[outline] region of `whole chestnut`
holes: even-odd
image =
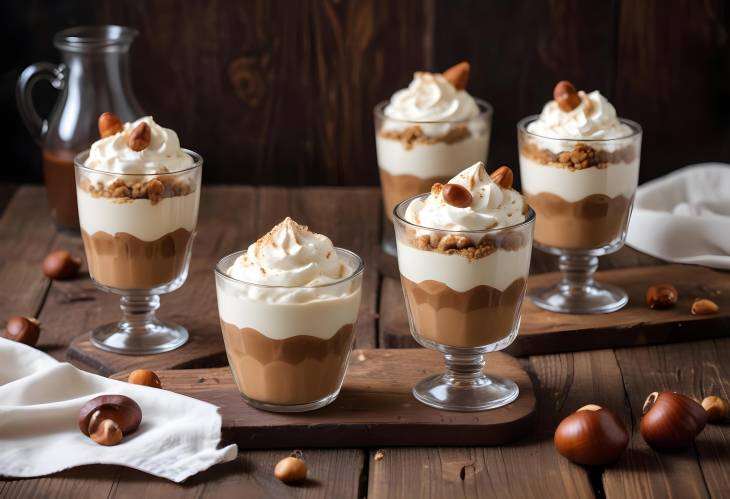
[[[730,418],[730,403],[726,400],[717,396],[708,396],[702,400],[701,404],[707,413],[708,417],[708,422],[720,422]]]
[[[275,477],[286,484],[294,484],[302,482],[306,479],[307,473],[307,468],[306,464],[302,458],[302,453],[299,451],[295,451],[294,453],[278,462],[275,467],[274,472]]]
[[[591,404],[581,408],[561,421],[555,432],[554,439],[555,446],[559,453],[571,461],[583,465],[603,465],[617,461],[626,448],[629,440],[629,434],[623,422],[613,412],[598,405]]]
[[[156,373],[150,370],[146,369],[138,369],[131,372],[128,377],[128,383],[147,386],[155,388],[161,388],[162,386],[161,382],[159,378]]]
[[[640,430],[643,438],[654,450],[663,451],[670,451],[682,449],[690,445],[706,425],[708,417],[707,413],[701,405],[688,397],[674,392],[653,392],[647,397],[642,410],[643,414],[640,424]]]
[[[49,253],[44,259],[42,265],[43,271],[46,276],[53,280],[59,280],[68,279],[75,276],[80,268],[81,264],[81,260],[77,257],[73,256],[68,250],[59,250]]]
[[[36,318],[21,316],[17,316],[9,319],[6,325],[5,334],[5,338],[31,346],[34,346],[38,341],[41,329],[40,326],[40,322]]]
[[[102,395],[90,400],[81,408],[78,418],[79,429],[98,444],[109,446],[118,444],[124,436],[132,433],[137,430],[142,418],[142,411],[138,404],[129,397],[122,395]]]

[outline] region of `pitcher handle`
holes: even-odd
[[[48,128],[48,120],[40,117],[37,112],[33,102],[32,91],[34,86],[38,81],[45,80],[50,82],[52,86],[58,90],[62,90],[65,85],[65,64],[56,65],[48,62],[40,62],[29,66],[23,71],[18,79],[16,89],[16,100],[18,109],[22,119],[34,140],[41,145]]]

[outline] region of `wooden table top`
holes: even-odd
[[[533,379],[538,400],[538,417],[533,434],[512,445],[499,447],[439,448],[373,448],[304,450],[311,480],[299,487],[287,487],[273,478],[273,465],[289,452],[266,450],[240,452],[238,460],[219,465],[179,485],[123,467],[92,465],[37,479],[8,479],[0,481],[0,497],[196,497],[207,494],[223,497],[391,498],[440,497],[602,497],[611,498],[640,497],[730,497],[730,425],[709,425],[688,451],[661,455],[648,448],[637,430],[643,399],[651,391],[674,390],[699,399],[708,394],[730,395],[730,338],[685,343],[524,357],[520,360]],[[331,237],[335,244],[361,253],[368,266],[356,346],[362,348],[378,347],[380,332],[388,320],[402,320],[403,306],[397,280],[377,273],[381,212],[379,194],[376,188],[308,188],[300,189],[204,186],[190,276],[185,287],[163,299],[159,315],[204,328],[218,329],[212,269],[219,256],[241,249],[287,215]],[[39,348],[62,360],[71,338],[119,314],[117,298],[97,291],[88,278],[71,282],[49,282],[40,272],[40,261],[51,249],[64,248],[83,254],[80,238],[57,233],[49,221],[43,188],[0,186],[0,293],[0,321],[17,314],[36,315],[45,325]],[[614,409],[625,421],[632,434],[628,451],[616,465],[589,470],[572,464],[556,453],[551,439],[557,422],[580,406],[593,402]],[[654,265],[660,261],[627,248],[601,260],[602,268]],[[554,258],[534,252],[533,273],[556,269]]]

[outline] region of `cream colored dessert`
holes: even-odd
[[[160,126],[150,117],[144,117],[132,123],[121,124],[118,131],[95,142],[77,175],[77,196],[80,223],[91,274],[96,281],[108,287],[119,289],[148,289],[166,285],[185,272],[198,214],[200,173],[191,155],[181,149],[178,137],[174,131]],[[130,146],[132,134],[146,133],[144,143],[135,150]]]
[[[395,93],[383,110],[382,120],[376,124],[376,148],[386,213],[390,217],[393,209],[398,202],[429,189],[433,183],[445,181],[458,172],[458,166],[486,160],[489,143],[490,116],[466,90],[469,68],[468,63],[461,63],[443,73],[416,72],[410,86]]]
[[[473,347],[494,344],[516,333],[516,323],[525,288],[531,253],[531,228],[525,225],[528,208],[521,194],[511,188],[511,170],[509,180],[501,179],[504,187],[488,176],[483,162],[478,162],[460,173],[445,185],[435,184],[427,197],[418,198],[409,203],[403,217],[407,223],[397,233],[398,266],[408,305],[416,330],[421,337],[436,343],[459,347]],[[457,185],[465,200],[459,204],[450,198]]]
[[[218,306],[227,355],[239,390],[248,399],[267,404],[288,406],[314,403],[337,393],[342,382],[350,353],[361,296],[361,269],[357,257],[334,247],[326,236],[310,232],[307,228],[287,218],[236,258],[228,268],[222,269],[225,276],[216,276]]]
[[[576,91],[570,82],[560,82],[554,91],[556,98],[545,105],[539,117],[529,122],[519,133],[520,165],[523,191],[537,213],[535,241],[548,246],[570,249],[587,249],[605,246],[620,238],[626,227],[639,174],[640,131],[619,119],[613,106],[597,91],[590,92]]]

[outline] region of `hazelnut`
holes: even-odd
[[[442,73],[443,77],[453,85],[458,90],[465,90],[468,82],[470,71],[470,64],[467,62],[462,62],[453,66]]]
[[[76,275],[81,265],[81,261],[78,257],[74,257],[68,250],[59,250],[50,253],[43,259],[42,267],[44,274],[49,278],[55,280],[61,280],[68,279]]]
[[[730,418],[730,403],[726,400],[717,396],[708,396],[702,400],[701,404],[707,413],[709,423],[710,422],[720,422]]]
[[[470,206],[472,202],[472,195],[463,185],[447,183],[442,187],[442,195],[445,202],[450,205],[459,208],[465,208]]]
[[[553,96],[559,107],[564,112],[569,112],[580,106],[581,100],[575,87],[571,82],[564,80],[557,83],[554,89]]]
[[[297,451],[289,456],[279,461],[276,465],[274,471],[275,477],[286,484],[294,484],[303,482],[306,478],[307,474],[307,468],[305,463],[301,456],[301,452]]]
[[[646,294],[646,302],[651,309],[665,309],[673,307],[676,303],[678,299],[678,293],[675,287],[673,285],[664,283],[666,284],[659,284],[649,287]]]
[[[128,140],[128,147],[134,151],[140,152],[150,146],[151,140],[151,131],[147,123],[142,122],[133,129],[130,134]]]
[[[162,388],[161,382],[159,378],[156,373],[150,370],[146,369],[138,369],[130,372],[128,379],[128,383],[147,386],[155,388]]]
[[[629,440],[629,434],[623,422],[611,411],[594,404],[589,404],[562,420],[555,431],[554,444],[559,453],[573,462],[584,465],[602,465],[617,461],[626,448]]]
[[[79,427],[82,432],[96,442],[102,445],[116,445],[122,440],[123,436],[130,434],[137,430],[142,418],[142,411],[138,404],[130,398],[122,395],[102,395],[90,400],[81,408],[78,418]]]
[[[513,173],[509,166],[503,165],[496,169],[490,176],[491,180],[497,184],[501,187],[507,189],[511,188],[513,183]]]
[[[647,397],[642,410],[643,414],[640,424],[640,430],[643,438],[654,450],[663,451],[669,451],[681,449],[691,445],[694,440],[704,427],[708,418],[708,414],[700,404],[681,394],[670,392],[653,392]]]
[[[38,341],[40,333],[40,322],[34,318],[22,316],[17,316],[9,319],[6,325],[5,334],[5,338],[31,346],[34,346]]]
[[[98,119],[98,126],[100,137],[103,138],[113,135],[122,131],[123,129],[123,125],[120,119],[114,114],[110,112],[104,112]]]
[[[702,298],[697,298],[693,303],[691,307],[691,315],[708,315],[717,313],[719,310],[719,306],[714,302],[708,299]]]

